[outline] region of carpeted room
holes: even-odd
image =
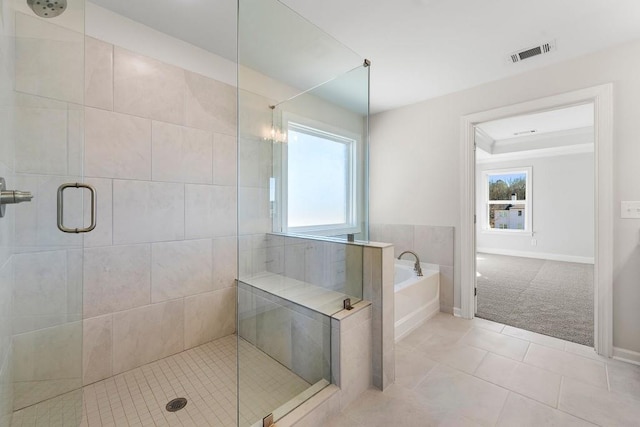
[[[507,118],[479,124],[475,138],[477,146],[476,155],[477,258],[477,316],[523,329],[586,345],[593,346],[594,326],[594,255],[595,241],[594,201],[593,104],[585,104]]]

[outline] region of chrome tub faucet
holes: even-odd
[[[399,260],[403,257],[402,256],[408,253],[414,256],[416,260],[414,266],[414,271],[416,272],[417,276],[423,276],[422,270],[420,265],[420,261],[418,256],[415,252],[408,250],[403,252],[398,256],[398,260]]]

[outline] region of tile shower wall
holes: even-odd
[[[92,38],[86,37],[85,114],[85,180],[98,188],[98,227],[86,237],[84,257],[84,383],[88,384],[235,332],[236,216],[236,92],[234,87]]]
[[[240,278],[248,278],[266,272],[273,273],[312,284],[330,290],[347,294],[362,299],[362,246],[307,238],[291,237],[269,233],[249,236],[241,236],[239,245],[240,261]]]
[[[16,58],[15,65],[3,60],[1,125],[2,141],[0,170],[9,180],[11,187],[33,191],[34,201],[9,210],[0,227],[0,301],[14,305],[0,305],[0,394],[14,406],[0,409],[4,414],[135,367],[235,332],[236,221],[236,88],[89,37],[46,20],[16,12],[15,37],[2,38],[2,58]],[[80,181],[84,169],[85,182],[95,186],[98,193],[98,227],[86,236],[61,234],[56,227],[56,189],[61,183]],[[65,196],[65,223],[82,223],[81,192],[69,191]]]
[[[13,268],[11,253],[14,242],[14,211],[8,208],[4,218],[0,219],[0,426],[9,425],[13,408],[12,365],[11,361],[12,349],[12,310]],[[14,43],[11,36],[12,28],[5,22],[1,22],[0,41],[0,95],[0,175],[6,178],[8,183],[13,181],[14,170],[13,159],[14,146],[12,137],[12,97],[15,81],[13,69]],[[0,13],[5,13],[0,3]]]
[[[311,384],[323,379],[331,380],[329,374],[331,358],[329,340],[331,339],[329,317],[318,312],[241,282],[239,286],[239,336],[290,369]],[[362,298],[362,246],[272,234],[257,234],[240,237],[240,279],[251,283],[251,277],[267,273],[274,273],[320,287]],[[338,312],[342,307],[339,301],[333,309]],[[317,294],[311,294],[311,299],[318,300]]]
[[[9,186],[33,192],[34,200],[8,209],[11,217],[2,220],[12,222],[16,232],[7,248],[12,249],[11,256],[0,274],[5,293],[2,299],[14,310],[2,322],[6,332],[12,336],[10,380],[14,410],[77,388],[81,385],[82,291],[82,236],[61,234],[56,228],[56,189],[61,183],[78,181],[82,170],[83,110],[82,77],[84,68],[83,57],[84,35],[63,27],[13,11],[4,15],[5,24],[15,18],[15,38],[8,39],[15,50],[2,58],[14,58],[15,63],[9,72],[11,84],[9,98],[3,98],[8,116],[2,116],[13,126],[3,127],[3,148],[11,140],[12,151],[3,153],[14,173],[7,176]],[[79,224],[82,219],[82,207],[78,192],[68,192],[65,222]],[[2,380],[8,378],[3,371]]]
[[[399,256],[404,250],[411,250],[417,253],[422,262],[440,265],[440,311],[453,314],[454,298],[454,227],[419,225],[370,224],[370,239],[374,241],[392,243],[395,248],[395,257]]]
[[[310,384],[313,384],[323,379],[330,381],[331,349],[331,326],[329,317],[241,282],[238,287],[240,312],[239,319],[239,333],[240,337],[277,361]],[[243,353],[239,362],[243,363]]]

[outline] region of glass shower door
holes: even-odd
[[[58,200],[58,189],[64,183],[83,183],[84,27],[84,0],[57,1],[31,7],[26,0],[6,1],[0,2],[0,175],[6,180],[6,190],[24,191],[22,203],[5,204],[0,225],[0,426],[19,425],[23,423],[72,426],[80,424],[82,415],[82,353],[83,235],[74,231],[89,225],[90,197],[77,187],[68,188]],[[14,202],[13,193],[4,193],[3,201]],[[58,220],[59,203],[63,203],[62,217]],[[61,231],[64,227],[72,229],[72,234]]]

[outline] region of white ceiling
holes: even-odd
[[[383,111],[500,79],[640,38],[640,0],[487,0],[483,1],[473,0],[280,0],[287,5],[371,62],[371,112]],[[94,3],[229,59],[235,60],[235,26],[236,0],[92,0]],[[510,53],[556,39],[557,51],[510,65],[506,59]],[[299,51],[300,55],[308,54],[308,45]]]
[[[640,38],[640,0],[630,0],[396,0],[392,1],[376,0],[281,0],[356,51],[372,60],[372,110],[377,111],[389,109],[457,91],[602,49],[626,41]],[[553,39],[557,40],[557,51],[515,64],[508,64],[505,57],[514,51],[533,46]]]
[[[236,24],[237,0],[88,0],[93,3],[167,34],[190,43],[231,60],[236,61]]]
[[[246,66],[303,91],[308,90],[331,80],[338,76],[344,76],[348,71],[361,66],[363,62],[360,56],[297,14],[279,1],[269,0],[241,0],[239,26],[242,36],[239,40],[238,49],[238,61]],[[347,91],[346,94],[357,98],[358,96]]]

